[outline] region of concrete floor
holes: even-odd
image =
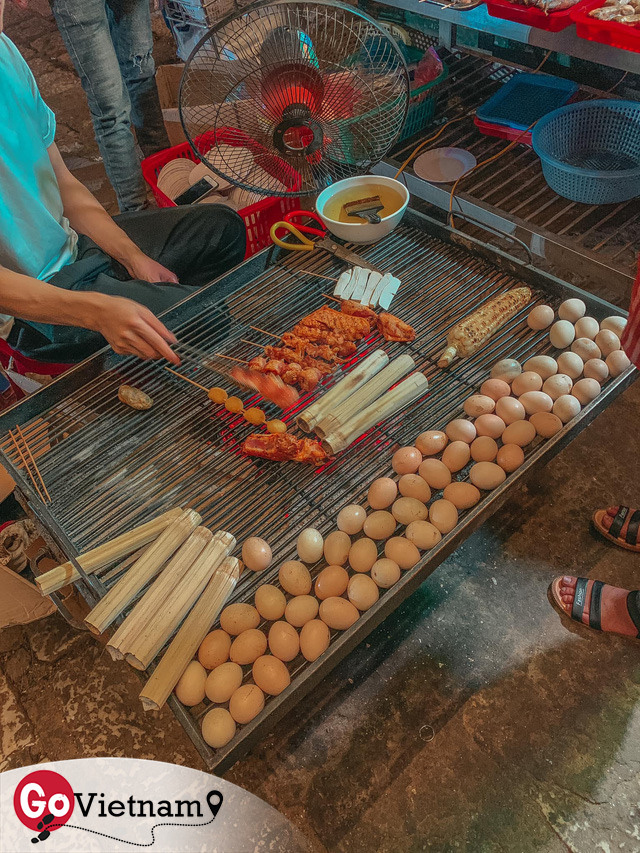
[[[546,601],[549,581],[559,573],[582,574],[626,587],[638,586],[640,557],[611,546],[590,531],[589,520],[595,506],[639,501],[640,457],[637,425],[640,421],[640,385],[635,385],[604,412],[580,438],[512,496],[511,501],[427,580],[418,591],[331,674],[254,752],[225,775],[270,803],[302,829],[314,851],[411,852],[418,850],[523,853],[640,851],[640,647],[634,642],[566,625]],[[138,703],[139,681],[127,666],[115,664],[93,638],[72,631],[57,614],[42,622],[0,632],[0,771],[38,761],[98,755],[126,755],[204,767],[192,744],[168,711],[144,716]],[[64,153],[78,169],[93,169],[95,188],[109,201],[82,96],[42,0],[33,0],[29,17],[9,10],[7,32],[24,49],[46,96],[58,112]],[[160,27],[159,51],[169,57],[172,49]]]

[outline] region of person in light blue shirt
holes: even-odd
[[[7,341],[24,355],[46,362],[74,363],[91,354],[108,342],[116,352],[147,358],[165,358],[177,364],[179,359],[170,346],[176,338],[155,316],[242,261],[245,250],[244,222],[233,210],[216,204],[129,213],[112,219],[93,196],[67,169],[55,143],[55,117],[42,99],[31,72],[14,44],[3,32],[4,0],[0,0],[0,313],[18,318]]]

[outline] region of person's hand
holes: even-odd
[[[178,343],[176,338],[148,308],[126,298],[106,296],[101,304],[93,327],[103,335],[116,353],[124,355],[134,355],[144,359],[165,359],[176,365],[180,364],[180,358],[168,345]]]
[[[176,274],[143,253],[141,252],[134,257],[123,262],[127,270],[133,279],[156,283],[178,283],[178,278]]]

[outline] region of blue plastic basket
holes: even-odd
[[[587,204],[607,204],[624,202],[640,195],[640,101],[594,100],[569,105],[560,108],[543,117],[535,126],[532,133],[533,148],[540,157],[544,176],[549,186],[559,195],[570,200]]]
[[[501,125],[517,130],[525,130],[544,115],[566,104],[579,88],[577,84],[572,81],[539,74],[519,73],[514,76],[483,104],[476,111],[476,115],[482,122]]]

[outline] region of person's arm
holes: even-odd
[[[116,353],[135,355],[144,359],[164,358],[175,364],[181,363],[178,357],[169,347],[169,343],[177,343],[174,335],[145,307],[131,300],[92,292],[68,291],[22,274],[18,274],[0,266],[0,312],[19,318],[36,322],[82,327],[101,333]]]
[[[64,213],[74,230],[89,237],[106,253],[121,263],[133,278],[151,282],[166,282],[177,283],[178,279],[175,274],[143,253],[118,225],[113,220],[87,188],[73,176],[66,166],[54,142],[47,150],[57,179],[63,204]]]

